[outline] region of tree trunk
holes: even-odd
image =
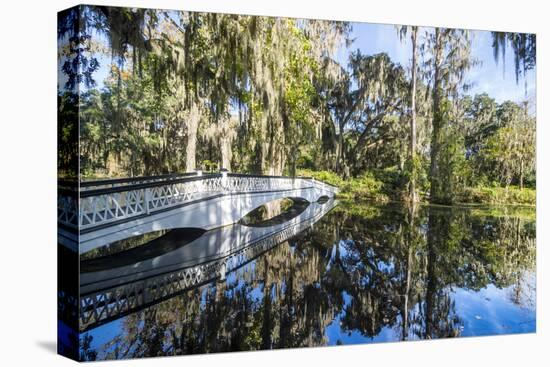
[[[221,168],[225,169],[230,172],[231,172],[231,159],[232,155],[231,146],[230,140],[226,138],[222,138],[221,141]]]
[[[418,29],[415,25],[412,29],[411,39],[412,43],[411,89],[411,109],[410,132],[410,145],[409,147],[410,151],[411,167],[412,171],[409,186],[409,193],[411,202],[414,203],[417,201],[416,186],[415,188],[416,172],[415,158],[416,152],[416,75],[417,41],[417,35]]]
[[[343,155],[344,139],[343,134],[344,124],[340,123],[342,124],[339,124],[339,133],[337,143],[338,141],[337,150],[337,167],[336,172],[341,174],[343,170],[343,163],[344,159]]]
[[[283,130],[282,123],[280,126],[271,122],[272,125],[268,131],[267,142],[263,143],[262,154],[262,172],[267,175],[274,176],[280,176],[283,174],[285,163],[285,154],[284,149],[285,139],[282,130]],[[277,134],[280,139],[275,139]]]
[[[230,133],[229,128],[230,130],[230,122],[229,118],[224,118],[222,122],[222,132],[220,138],[221,162],[221,168],[231,171],[231,164],[232,154]]]
[[[277,149],[270,155],[272,159],[269,159],[266,165],[266,169],[264,170],[265,174],[272,176],[279,176],[283,175],[284,168],[285,164],[284,153]]]
[[[197,105],[194,101],[192,104],[187,123],[187,134],[186,157],[186,172],[192,172],[196,170],[196,153],[197,135],[200,116],[199,110]]]
[[[293,147],[291,150],[292,151],[291,155],[290,174],[291,177],[296,177],[296,173],[297,159],[298,149]]]
[[[520,189],[523,189],[524,187],[524,171],[523,167],[524,167],[523,159],[521,160],[520,161],[520,166],[519,179],[519,183]]]
[[[441,138],[443,121],[443,114],[441,108],[441,79],[440,70],[443,53],[443,46],[439,28],[435,28],[435,35],[436,43],[434,49],[435,56],[434,65],[434,76],[433,99],[433,109],[432,130],[430,160],[430,202],[435,203],[441,203],[444,201],[442,197],[442,188],[441,179],[439,176],[439,167]]]

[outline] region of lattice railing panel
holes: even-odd
[[[68,227],[76,229],[78,228],[78,214],[77,201],[76,197],[71,196],[67,195],[58,194],[57,203],[57,216],[58,222]]]
[[[145,190],[132,190],[86,197],[80,199],[80,208],[79,212],[80,228],[85,228],[116,221],[144,214],[146,212],[145,203]]]
[[[205,176],[201,179],[185,180],[176,180],[162,184],[153,184],[149,187],[132,188],[132,186],[124,186],[123,190],[111,192],[107,190],[95,195],[88,193],[80,198],[78,221],[80,229],[86,229],[127,219],[151,213],[220,194],[239,193],[265,192],[283,190],[292,190],[315,187],[336,191],[336,189],[317,181],[298,178],[249,176],[216,175],[215,177]],[[75,215],[76,205],[67,198],[62,197],[58,202],[58,221],[72,223],[76,228]]]

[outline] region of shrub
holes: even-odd
[[[345,181],[339,176],[333,172],[322,170],[324,171],[315,171],[307,169],[297,169],[297,176],[312,177],[326,183],[342,188]]]
[[[457,201],[463,203],[495,204],[510,204],[535,205],[536,201],[536,190],[528,188],[520,189],[515,186],[509,186],[508,188],[498,187],[480,187],[466,188],[457,196]]]
[[[339,197],[346,199],[359,200],[365,200],[381,202],[385,202],[389,200],[388,196],[383,193],[382,190],[384,183],[376,178],[373,173],[368,172],[359,177],[353,178],[346,180],[343,179],[335,173],[328,171],[316,171],[305,169],[301,169],[296,173],[301,176],[313,177],[317,180],[339,187],[340,189]]]
[[[347,180],[342,188],[343,194],[347,194],[348,197],[357,200],[364,200],[380,202],[385,202],[389,201],[389,197],[383,192],[384,183],[376,178],[373,173],[367,172],[361,176]]]

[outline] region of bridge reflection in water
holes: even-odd
[[[133,263],[112,268],[87,270],[82,267],[80,276],[79,321],[80,331],[86,331],[179,294],[217,279],[223,280],[227,274],[241,267],[266,251],[308,229],[336,205],[334,198],[323,201],[309,203],[305,209],[297,212],[295,217],[276,220],[258,225],[235,224],[207,231],[201,236],[189,243],[165,253]]]

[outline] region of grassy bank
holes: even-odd
[[[311,177],[336,186],[340,188],[339,197],[343,199],[371,201],[381,203],[387,202],[391,200],[391,197],[384,191],[387,191],[387,186],[381,181],[376,178],[373,174],[369,173],[362,176],[345,180],[333,172],[327,171],[319,171],[305,170],[298,170],[298,175],[302,176]]]
[[[333,172],[327,171],[316,171],[303,169],[297,172],[302,176],[309,176],[336,186],[340,188],[339,198],[360,201],[367,201],[381,203],[392,201],[403,201],[406,197],[404,178],[392,170],[381,170],[367,173],[361,176],[345,180]],[[536,190],[531,188],[520,188],[515,186],[503,187],[467,187],[456,193],[454,203],[459,204],[509,205],[535,206],[536,202]],[[421,194],[421,200],[427,202],[428,198]]]
[[[393,180],[383,181],[373,173],[369,172],[359,177],[356,177],[345,180],[333,172],[327,171],[316,171],[303,169],[298,171],[298,175],[302,176],[311,177],[339,187],[340,189],[339,198],[344,199],[382,203],[400,200],[401,194],[395,190]]]
[[[521,205],[536,205],[536,190],[531,188],[525,188],[521,189],[515,186],[509,186],[508,188],[498,187],[483,187],[467,188],[457,195],[457,201],[461,203],[491,204],[498,205],[508,204]]]

